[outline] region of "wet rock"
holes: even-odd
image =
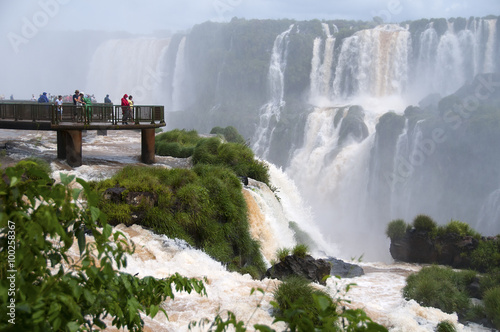
[[[359,266],[354,264],[348,263],[338,259],[334,258],[329,258],[326,260],[332,264],[330,275],[334,276],[338,276],[342,278],[351,278],[360,276],[364,275],[364,270]]]
[[[293,275],[300,276],[309,280],[325,285],[326,283],[325,277],[330,275],[331,268],[331,264],[327,261],[323,259],[314,259],[312,256],[308,255],[301,257],[294,255],[286,257],[283,261],[276,264],[267,270],[265,276],[271,278],[282,280],[289,276]]]

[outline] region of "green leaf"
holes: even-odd
[[[85,233],[83,228],[78,228],[75,232],[75,234],[78,240],[78,245],[80,253],[81,256],[85,249],[86,243]]]
[[[75,175],[70,175],[60,172],[59,175],[60,175],[61,183],[66,186],[67,186],[75,179]]]

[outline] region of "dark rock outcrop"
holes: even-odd
[[[360,276],[364,274],[364,270],[359,266],[354,264],[348,263],[338,259],[332,258],[328,258],[327,261],[331,263],[331,270],[330,274],[334,276],[338,276],[344,278],[351,278]]]
[[[479,242],[476,238],[469,236],[461,236],[455,233],[450,233],[440,236],[432,237],[429,232],[412,229],[406,233],[404,237],[391,240],[390,253],[395,260],[413,263],[447,265],[456,268],[471,268],[470,253],[478,247]]]
[[[325,277],[331,274],[331,265],[327,260],[321,259],[314,259],[312,256],[308,255],[301,257],[294,255],[286,257],[283,261],[276,264],[267,270],[265,276],[270,278],[274,278],[282,280],[289,276],[294,275],[300,276],[312,281],[325,285],[326,281]]]

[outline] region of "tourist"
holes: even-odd
[[[62,122],[62,116],[63,106],[63,102],[62,95],[59,95],[55,102],[57,111],[57,116],[58,120]]]
[[[132,99],[133,99],[133,97],[131,94],[128,98],[128,100],[130,108],[130,115],[129,115],[131,120],[133,121],[134,119],[134,106],[133,108],[134,103]]]
[[[80,94],[79,90],[75,90],[75,93],[72,98],[73,98],[74,110],[74,116],[75,120],[77,120],[78,114],[78,110],[81,109],[82,103],[81,104]]]
[[[122,116],[122,124],[127,125],[128,125],[128,120],[130,116],[130,110],[129,106],[128,95],[126,94],[125,93],[122,99],[121,98]]]
[[[49,101],[48,97],[47,96],[47,92],[43,92],[42,96],[41,94],[38,100],[39,103],[48,103]]]
[[[104,99],[104,103],[107,103],[112,104],[112,102],[110,98],[109,99],[109,95],[108,93]]]
[[[84,107],[85,108],[85,112],[86,122],[89,123],[91,122],[92,118],[92,100],[90,95],[86,95],[83,93],[81,93]]]

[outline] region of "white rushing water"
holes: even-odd
[[[185,242],[155,234],[136,225],[128,227],[119,224],[115,229],[123,232],[136,246],[136,252],[127,258],[129,266],[123,271],[140,276],[166,277],[177,272],[186,277],[202,279],[206,278],[207,298],[197,294],[175,293],[175,299],[166,301],[162,305],[169,315],[169,320],[161,313],[154,319],[144,318],[147,331],[188,331],[189,323],[206,318],[211,322],[216,315],[231,311],[249,327],[257,323],[270,325],[279,332],[285,329],[283,324],[272,324],[271,308],[272,292],[279,282],[275,280],[252,280],[250,276],[227,271],[225,267],[201,251],[188,246]],[[405,283],[406,276],[419,270],[421,266],[409,264],[388,264],[376,262],[361,263],[366,275],[351,279],[330,278],[326,286],[316,285],[334,296],[350,300],[350,307],[362,308],[376,321],[388,327],[390,331],[433,331],[439,321],[448,320],[454,323],[459,331],[488,331],[478,326],[464,326],[458,322],[455,314],[446,314],[434,308],[425,308],[412,301],[407,301],[402,298],[401,290]],[[271,183],[279,189],[274,193],[263,184],[252,180],[243,191],[249,207],[249,218],[253,236],[262,242],[262,250],[267,260],[272,260],[277,247],[291,247],[296,243],[288,224],[292,220],[316,242],[315,258],[322,255],[337,256],[340,250],[325,238],[315,222],[315,218],[305,204],[293,181],[280,169],[270,165]],[[111,176],[126,164],[137,163],[140,153],[140,133],[131,131],[110,131],[108,136],[97,136],[92,130],[83,135],[83,165],[72,169],[63,161],[56,160],[56,136],[54,132],[14,131],[0,130],[0,136],[5,140],[9,139],[9,154],[5,160],[11,163],[22,158],[33,155],[41,157],[51,162],[54,179],[61,172],[72,174],[87,180],[100,180]],[[172,164],[170,158],[157,156],[157,165],[168,167]],[[252,289],[265,289],[264,296],[259,291],[250,296]],[[345,294],[345,285],[355,283],[349,292]],[[206,331],[207,325],[203,328],[195,327],[193,331]],[[74,254],[79,253],[75,244]]]
[[[269,146],[277,121],[279,121],[281,109],[285,106],[284,98],[284,71],[286,67],[288,44],[288,36],[294,25],[291,25],[288,30],[281,33],[275,40],[272,51],[268,74],[269,94],[270,100],[260,108],[260,121],[255,132],[254,139],[253,150],[258,154],[265,158],[269,151]]]

